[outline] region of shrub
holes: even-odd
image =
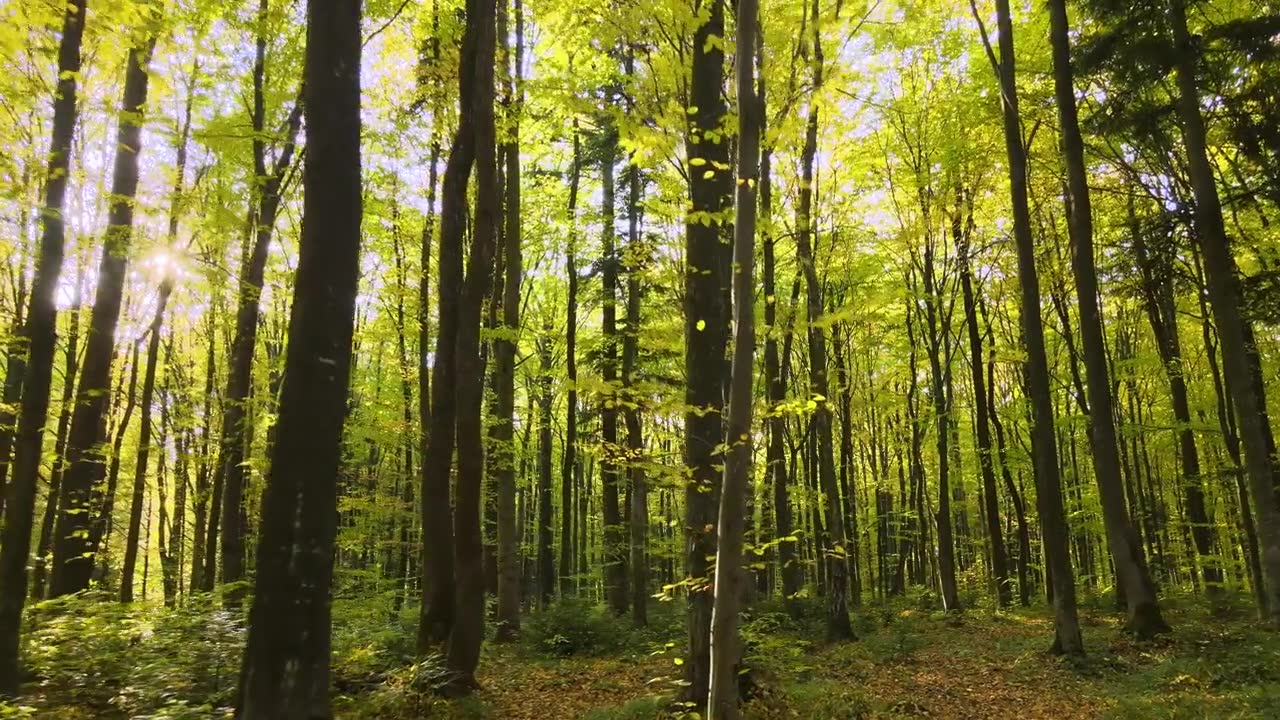
[[[627,618],[613,616],[603,607],[581,599],[563,599],[528,617],[523,625],[521,638],[525,645],[536,652],[558,657],[577,656],[595,656],[620,653],[643,646]]]

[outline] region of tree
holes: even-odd
[[[714,602],[710,643],[710,674],[706,716],[716,720],[738,718],[738,666],[742,652],[737,623],[743,583],[742,552],[746,503],[751,470],[753,391],[755,336],[754,270],[756,198],[760,144],[759,105],[754,95],[754,57],[758,7],[755,0],[741,0],[737,6],[736,31],[736,86],[738,102],[738,159],[735,180],[734,250],[734,302],[733,375],[728,410],[726,458],[718,518]]]
[[[983,28],[983,42],[999,82],[1014,224],[1014,238],[1018,262],[1018,281],[1021,291],[1022,336],[1027,352],[1025,372],[1031,406],[1032,430],[1031,444],[1037,485],[1037,501],[1044,537],[1046,561],[1052,578],[1055,627],[1054,652],[1071,655],[1084,653],[1077,612],[1073,571],[1067,545],[1066,523],[1062,507],[1055,434],[1042,320],[1040,313],[1040,291],[1027,195],[1027,161],[1018,106],[1011,17],[1008,0],[997,0],[999,59],[994,53]],[[979,12],[971,0],[971,8],[976,19]]]
[[[63,477],[58,518],[55,525],[48,594],[54,598],[88,589],[96,549],[90,545],[90,515],[94,510],[93,493],[100,484],[105,463],[100,448],[105,436],[108,394],[111,386],[111,370],[135,215],[134,202],[139,180],[139,157],[142,147],[142,118],[146,106],[149,84],[148,66],[156,43],[154,17],[141,27],[127,58],[111,188],[112,198],[91,319],[86,334],[86,346],[67,443],[67,469]]]
[[[357,0],[308,5],[304,108],[308,149],[303,168],[304,218],[280,405],[271,469],[263,496],[256,580],[238,692],[238,718],[330,718],[330,595],[337,514],[337,491],[343,424],[346,417],[359,264],[362,211],[360,129],[361,6]]]
[[[692,40],[692,70],[686,138],[690,208],[685,223],[684,313],[685,361],[685,422],[684,463],[689,473],[684,487],[688,608],[687,625],[690,657],[685,664],[686,698],[701,707],[708,696],[710,665],[710,631],[712,608],[709,559],[717,548],[716,517],[720,494],[719,447],[723,441],[722,386],[727,333],[721,266],[723,262],[721,237],[729,208],[732,177],[728,167],[729,151],[720,127],[726,110],[722,96],[724,47],[708,38],[724,37],[724,5],[722,0],[706,0],[705,19],[694,28]]]
[[[27,345],[12,476],[6,487],[4,527],[0,542],[0,631],[0,695],[13,697],[20,687],[19,646],[22,615],[27,594],[27,565],[32,531],[34,507],[55,352],[57,309],[55,296],[62,268],[65,239],[64,212],[72,142],[78,118],[77,86],[81,65],[81,48],[87,12],[86,0],[71,0],[65,7],[59,44],[51,136],[41,222],[41,234],[24,329]]]
[[[480,313],[487,292],[495,253],[499,216],[496,153],[494,66],[495,60],[495,2],[491,0],[468,0],[460,80],[463,117],[459,126],[472,125],[477,189],[471,245],[458,313],[457,332],[452,349],[456,353],[457,385],[446,390],[456,392],[458,471],[455,494],[454,535],[454,621],[447,643],[447,665],[452,674],[450,688],[462,693],[476,686],[475,674],[484,632],[485,595],[480,516],[481,487],[484,459],[481,427],[484,363],[480,346]],[[456,188],[460,193],[458,212],[466,207],[465,182]]]
[[[1245,468],[1256,513],[1266,599],[1265,617],[1272,626],[1280,627],[1280,508],[1275,499],[1273,464],[1268,436],[1263,424],[1264,408],[1251,383],[1242,380],[1253,376],[1250,366],[1250,344],[1246,340],[1240,309],[1240,294],[1234,259],[1225,233],[1221,205],[1206,147],[1206,134],[1196,76],[1196,53],[1188,30],[1184,0],[1169,0],[1168,19],[1172,35],[1178,93],[1176,104],[1195,202],[1194,223],[1204,261],[1204,269],[1210,303],[1222,346],[1223,363],[1228,375],[1237,379],[1228,385],[1235,407],[1244,448]]]
[[[1100,308],[1093,245],[1092,213],[1083,145],[1077,115],[1073,74],[1070,56],[1069,28],[1065,0],[1054,0],[1049,5],[1050,13],[1056,102],[1060,121],[1069,188],[1068,202],[1069,226],[1073,246],[1072,263],[1079,305],[1091,419],[1091,446],[1106,532],[1116,570],[1129,608],[1128,630],[1145,639],[1169,629],[1161,614],[1141,546],[1129,522],[1120,472],[1119,452],[1113,421],[1114,411]]]

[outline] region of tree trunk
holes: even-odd
[[[512,639],[520,628],[520,590],[521,572],[519,552],[520,539],[516,532],[516,488],[513,414],[515,401],[515,361],[520,324],[519,307],[523,269],[521,219],[521,179],[519,125],[522,103],[521,74],[523,58],[523,20],[521,0],[514,0],[515,47],[506,51],[511,57],[505,91],[508,133],[502,152],[506,162],[504,264],[502,311],[505,336],[494,339],[496,385],[495,390],[499,443],[493,463],[496,467],[498,516],[498,578],[497,639]],[[546,560],[551,560],[550,458],[548,457],[545,488],[539,487],[540,505],[546,505],[545,522],[540,516],[539,533],[546,535]],[[554,591],[554,568],[547,568],[544,575],[540,567],[539,577],[545,604]],[[500,34],[506,43],[506,27]],[[504,6],[502,17],[508,15]]]
[[[448,391],[455,392],[458,471],[455,494],[456,510],[454,520],[455,619],[447,643],[447,665],[452,674],[450,690],[464,693],[477,686],[474,674],[479,660],[485,618],[483,554],[480,512],[484,461],[481,413],[484,367],[480,344],[480,316],[493,268],[500,209],[495,151],[496,134],[494,112],[495,0],[468,0],[461,67],[475,72],[460,74],[462,126],[471,126],[476,178],[476,200],[472,240],[453,345],[456,356],[456,386],[445,384]],[[466,206],[466,187],[464,175],[455,212],[460,220]]]
[[[817,274],[811,239],[814,235],[813,192],[818,125],[817,95],[822,87],[824,64],[821,42],[820,8],[815,0],[812,5],[812,56],[813,85],[802,153],[802,172],[796,221],[797,258],[806,279],[806,296],[808,347],[810,366],[810,392],[817,405],[813,415],[818,455],[817,472],[819,489],[825,499],[827,536],[815,535],[815,547],[826,567],[830,587],[827,596],[827,634],[830,639],[839,640],[853,638],[848,612],[848,559],[839,492],[835,472],[831,405],[827,375],[826,339],[822,321],[824,310],[821,285]]]
[[[562,453],[561,482],[560,570],[560,594],[564,597],[574,590],[576,584],[574,580],[574,499],[573,490],[576,478],[577,402],[576,340],[577,324],[576,211],[580,174],[580,139],[575,118],[572,133],[573,150],[569,174],[568,201],[566,213],[567,232],[566,267],[567,290],[565,338],[566,372],[566,412],[564,445]]]
[[[201,427],[199,458],[195,481],[195,499],[193,510],[194,520],[192,536],[191,571],[189,586],[191,593],[207,591],[204,565],[208,548],[206,541],[207,524],[210,519],[211,507],[216,514],[216,505],[211,502],[210,487],[210,475],[216,472],[210,460],[212,419],[215,400],[216,352],[216,333],[214,329],[214,311],[211,307],[209,315],[208,339],[202,407],[203,422]]]
[[[160,334],[167,302],[173,287],[172,279],[166,278],[161,285],[152,321],[148,329],[149,337],[141,400],[140,430],[132,490],[128,530],[121,572],[119,598],[122,603],[133,602],[133,581],[137,558],[143,508],[145,503],[147,473],[151,439],[151,410],[153,403],[160,348]]]
[[[648,487],[644,465],[644,446],[641,415],[642,396],[635,391],[635,376],[639,349],[638,338],[641,322],[641,274],[647,253],[641,241],[640,213],[641,180],[639,168],[632,157],[627,172],[628,196],[628,223],[626,313],[626,330],[623,338],[622,383],[624,392],[627,439],[628,472],[631,483],[630,504],[630,539],[631,605],[633,626],[641,627],[647,626],[647,605],[649,597],[648,532]],[[633,60],[628,56],[628,69],[632,68]]]
[[[1087,393],[1090,409],[1090,442],[1106,534],[1117,576],[1128,604],[1127,630],[1143,640],[1170,630],[1159,608],[1141,544],[1129,520],[1125,499],[1114,420],[1115,415],[1106,355],[1093,247],[1093,228],[1084,148],[1078,122],[1070,54],[1069,25],[1065,0],[1049,0],[1051,35],[1056,98],[1068,177],[1069,233],[1073,244],[1072,263],[1077,293],[1087,379]]]
[[[49,486],[42,518],[31,583],[31,596],[34,601],[44,597],[48,568],[49,555],[52,546],[53,528],[56,520],[62,477],[66,469],[66,442],[74,404],[75,380],[79,365],[78,344],[81,317],[83,309],[80,294],[81,278],[77,276],[75,297],[71,311],[65,352],[63,384],[58,422],[55,435],[54,462],[50,473]]]
[[[58,597],[87,589],[94,565],[89,530],[94,494],[102,481],[102,472],[108,462],[101,449],[105,433],[107,402],[111,384],[111,365],[115,350],[115,337],[123,296],[134,217],[134,198],[138,187],[143,115],[149,86],[148,66],[155,44],[154,34],[148,31],[149,37],[129,52],[117,133],[111,192],[112,198],[91,319],[86,338],[86,347],[67,444],[68,466],[61,491],[60,510],[55,527],[49,595]]]
[[[330,718],[330,592],[337,518],[337,487],[350,378],[362,215],[360,141],[360,5],[358,0],[339,0],[308,5],[305,82],[307,151],[304,163],[303,223],[277,427],[269,474],[262,500],[256,583],[239,683],[237,717],[246,720],[313,720]]]
[[[417,651],[424,655],[449,637],[455,622],[455,539],[453,529],[455,514],[451,509],[451,474],[456,436],[457,393],[462,391],[458,364],[461,353],[457,352],[463,285],[463,241],[468,223],[467,188],[476,156],[476,127],[469,121],[475,80],[464,71],[459,77],[461,119],[454,134],[441,189],[436,352],[431,375],[432,394],[430,428],[425,456],[431,460],[423,464],[423,595],[417,638]],[[461,67],[472,68],[476,50],[474,31],[468,24],[468,34],[463,43],[464,57]],[[475,4],[486,0],[469,0],[467,20],[471,23]],[[476,491],[477,517],[472,521],[479,525],[479,497]],[[473,309],[478,329],[480,306]],[[479,567],[479,582],[483,585],[483,567]]]
[[[1223,361],[1227,376],[1236,380],[1227,384],[1235,407],[1244,448],[1245,468],[1256,515],[1266,606],[1261,612],[1270,625],[1280,628],[1280,508],[1276,503],[1269,443],[1262,421],[1264,410],[1251,382],[1250,347],[1246,340],[1240,306],[1241,299],[1235,264],[1223,224],[1222,211],[1212,167],[1208,159],[1206,133],[1196,75],[1197,54],[1188,31],[1183,0],[1171,0],[1169,5],[1179,97],[1176,104],[1186,150],[1195,202],[1194,222],[1202,253],[1210,303],[1221,341]]]
[[[684,283],[685,352],[686,377],[684,458],[690,474],[685,481],[685,550],[688,583],[687,628],[690,655],[684,666],[685,699],[703,708],[708,697],[712,603],[710,560],[717,548],[716,527],[720,488],[724,363],[727,340],[726,313],[720,268],[722,235],[731,201],[732,173],[728,171],[729,149],[719,135],[726,109],[722,93],[724,81],[724,50],[715,40],[724,36],[724,0],[708,0],[704,8],[706,20],[694,30],[692,41],[693,58],[686,144],[691,171],[689,181],[691,205],[686,224]]]
[[[616,129],[610,127],[604,131],[610,135],[605,141],[604,157],[601,162],[602,190],[602,326],[603,342],[601,368],[605,391],[601,400],[602,450],[601,465],[605,592],[610,611],[619,616],[626,614],[628,597],[626,582],[626,540],[619,500],[620,471],[618,438],[617,349],[616,311],[618,258],[615,249],[615,167],[617,147]]]
[[[1027,351],[1026,374],[1032,424],[1032,450],[1038,485],[1037,499],[1044,540],[1047,570],[1053,579],[1053,601],[1055,620],[1053,651],[1071,655],[1083,654],[1083,645],[1077,612],[1075,586],[1068,545],[1067,527],[1062,504],[1049,373],[1040,308],[1040,285],[1035,263],[1035,251],[1027,194],[1027,160],[1022,137],[1016,83],[1011,14],[1008,0],[997,0],[1000,59],[996,59],[983,30],[987,51],[997,72],[1001,93],[1006,151],[1008,160],[1020,289],[1023,343]]]
[[[70,0],[65,7],[58,56],[58,72],[53,103],[53,121],[41,221],[41,236],[24,331],[28,345],[15,445],[12,477],[7,484],[3,530],[0,539],[0,696],[14,697],[20,688],[19,645],[22,615],[27,593],[27,572],[38,474],[41,459],[56,341],[56,293],[62,268],[65,234],[63,212],[70,166],[70,153],[78,115],[77,88],[81,65],[81,46],[87,0]]]
[[[978,456],[982,481],[984,508],[987,531],[991,549],[992,569],[997,588],[997,600],[1002,607],[1010,604],[1012,599],[1004,538],[1000,528],[998,494],[993,463],[991,432],[989,419],[992,412],[988,402],[985,373],[985,360],[982,337],[979,328],[972,275],[973,253],[968,231],[957,232],[959,241],[960,280],[969,344]],[[972,191],[964,190],[957,193],[963,195],[972,214]],[[953,223],[958,225],[961,210],[958,205]]]
[[[282,196],[284,176],[291,166],[303,111],[301,102],[295,103],[288,118],[284,144],[272,168],[266,166],[265,88],[269,0],[260,0],[257,20],[260,25],[253,68],[253,98],[252,121],[255,134],[252,146],[255,178],[262,188],[250,209],[253,243],[242,258],[234,336],[224,399],[220,472],[222,480],[220,513],[221,535],[220,555],[223,585],[244,581],[245,500],[246,466],[253,430],[248,406],[252,392],[252,365],[256,343],[260,299],[267,257]],[[229,607],[238,607],[244,594],[244,587],[232,586],[223,599]]]
[[[718,517],[718,542],[714,587],[714,604],[710,642],[710,681],[706,715],[709,720],[736,720],[739,716],[738,668],[742,652],[738,629],[739,602],[744,578],[742,558],[744,520],[752,463],[752,425],[755,336],[754,323],[754,248],[756,217],[756,196],[760,140],[759,107],[754,97],[753,72],[758,6],[756,0],[739,0],[736,21],[736,68],[739,143],[734,226],[734,313],[735,325],[724,475]]]
[[[555,588],[555,571],[552,558],[552,501],[551,494],[552,472],[552,413],[553,409],[550,335],[553,327],[543,327],[544,335],[539,341],[538,351],[541,364],[539,378],[538,447],[537,516],[537,571],[539,582],[539,606],[545,609],[550,602]]]

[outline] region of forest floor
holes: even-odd
[[[1165,603],[1174,632],[1151,642],[1136,642],[1121,632],[1122,617],[1094,608],[1085,608],[1083,633],[1088,653],[1084,659],[1057,658],[1046,651],[1053,634],[1052,618],[1044,607],[999,613],[979,609],[957,617],[911,609],[873,608],[858,613],[859,641],[833,644],[812,641],[815,623],[796,623],[762,612],[746,623],[754,694],[743,713],[747,720],[852,720],[856,718],[1033,719],[1151,718],[1280,719],[1280,637],[1262,630],[1246,609],[1211,616],[1190,599]],[[528,651],[527,645],[492,649],[480,678],[484,688],[465,705],[436,706],[442,717],[518,720],[638,720],[670,716],[670,696],[679,671],[666,647],[649,652],[551,659]]]
[[[1025,719],[1280,718],[1280,634],[1263,631],[1245,606],[1210,614],[1201,599],[1178,597],[1163,602],[1173,632],[1152,642],[1135,642],[1120,632],[1121,618],[1099,601],[1081,608],[1087,656],[1070,660],[1047,653],[1053,622],[1044,607],[997,612],[982,606],[951,617],[928,609],[923,599],[855,610],[856,642],[825,643],[819,604],[806,603],[798,620],[773,605],[755,606],[742,624],[750,670],[745,720],[851,720],[864,718]],[[670,701],[679,687],[682,622],[679,605],[665,602],[651,610],[651,627],[640,631],[586,603],[568,602],[526,617],[519,644],[487,644],[479,675],[481,690],[465,700],[443,700],[429,690],[439,680],[440,666],[432,661],[411,664],[412,610],[388,622],[386,611],[340,602],[335,608],[334,665],[337,717],[344,720],[644,720],[682,717]],[[123,610],[117,603],[82,603],[73,613],[51,608],[35,621],[24,648],[34,675],[20,704],[0,704],[0,718],[198,720],[226,719],[243,632],[228,615],[206,608]]]

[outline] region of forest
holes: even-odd
[[[461,719],[1280,718],[1280,456],[1270,415],[1280,398],[1280,4],[1268,0],[321,0],[0,0],[0,719],[280,720]]]

